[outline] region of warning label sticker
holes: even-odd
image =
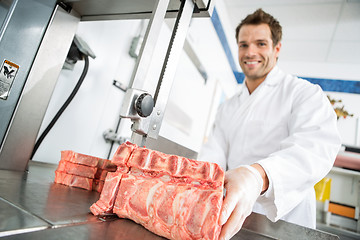
[[[2,99],[6,100],[8,96],[13,83],[19,68],[20,67],[16,64],[7,60],[4,60],[0,70],[0,99]]]

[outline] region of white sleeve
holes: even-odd
[[[338,132],[336,115],[326,96],[318,86],[310,88],[307,88],[300,92],[294,99],[292,107],[292,112],[288,124],[289,136],[281,142],[280,150],[271,154],[266,158],[257,162],[266,170],[270,183],[269,189],[258,200],[265,210],[268,218],[273,221],[276,221],[296,207],[304,198],[307,192],[331,170],[335,159],[341,145],[341,141]]]
[[[199,153],[198,160],[216,163],[225,171],[227,170],[227,152],[228,146],[224,132],[221,125],[222,112],[223,106],[220,107],[217,113],[216,118],[214,122],[213,128],[207,142],[203,145]]]

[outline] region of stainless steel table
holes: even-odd
[[[100,218],[93,216],[88,209],[99,197],[99,193],[54,183],[56,165],[34,162],[30,162],[28,173],[4,170],[0,170],[0,237],[7,239],[100,239],[118,240],[155,239],[163,239],[130,220],[113,217],[104,217]],[[273,223],[263,216],[253,213],[247,219],[241,231],[234,236],[233,240],[248,239],[254,240],[267,239],[340,239],[335,235],[281,221]]]

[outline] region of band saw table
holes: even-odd
[[[91,214],[89,207],[99,199],[99,192],[85,190],[54,183],[56,165],[52,164],[30,161],[28,171],[24,172],[8,170],[0,170],[0,238],[9,239],[103,239],[111,240],[165,239],[154,234],[135,222],[125,219],[121,219],[115,216],[105,217],[97,217]],[[245,239],[259,240],[268,239],[326,239],[331,240],[340,239],[336,235],[313,229],[307,228],[286,222],[280,221],[273,223],[264,216],[253,212],[247,219],[242,228],[232,239],[236,240]]]

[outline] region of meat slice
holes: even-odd
[[[117,166],[107,159],[103,159],[95,157],[88,155],[82,154],[67,150],[68,151],[61,151],[61,159],[57,168],[55,178],[55,182],[74,187],[82,188],[88,190],[92,190],[100,192],[102,191],[104,185],[104,181],[106,177],[108,172],[113,172],[117,170]]]
[[[137,148],[137,146],[136,145],[129,142],[127,142],[120,145],[114,155],[111,161],[113,161],[111,162],[117,166],[124,167],[128,166],[126,164],[130,156],[135,148]]]
[[[99,200],[91,206],[90,210],[96,215],[113,212],[122,218],[128,218],[142,225],[151,231],[161,236],[171,239],[218,239],[221,227],[218,222],[223,196],[224,172],[217,164],[197,161],[178,156],[165,154],[154,150],[138,147],[133,144],[128,143],[120,146],[113,157],[113,162],[119,167],[115,173],[109,173]]]
[[[88,155],[79,153],[69,150],[63,150],[65,151],[61,151],[61,160],[64,161],[70,162],[76,164],[83,165],[91,167],[95,167],[109,171],[115,171],[117,167],[116,165],[112,163],[112,161]]]
[[[64,172],[68,174],[70,174],[84,177],[89,178],[94,178],[96,173],[98,169],[96,167],[92,167],[84,165],[76,164],[68,161],[62,160],[60,160],[57,170],[57,171]]]
[[[102,215],[110,213],[112,213],[113,208],[116,196],[119,189],[119,186],[122,175],[121,173],[113,172],[109,172],[107,175],[100,197],[100,199],[90,207],[91,212],[95,215]]]
[[[115,173],[108,172],[106,177],[104,185],[99,200],[90,207],[91,212],[95,215],[99,215],[112,214],[115,201],[119,187],[121,178],[123,173],[127,173],[129,171],[129,167],[126,164],[130,156],[133,151],[138,146],[129,142],[127,142],[119,146],[112,159],[111,163],[117,167]],[[104,177],[102,171],[99,169],[96,175],[100,179]]]
[[[66,151],[61,151],[61,159],[64,160],[78,164],[95,167],[97,167],[99,160],[99,158],[88,155],[83,154],[79,153],[69,150],[64,150]]]
[[[55,171],[55,183],[58,183],[63,184],[69,186],[81,188],[88,190],[92,190],[93,179],[79,176],[68,174],[63,172]]]

